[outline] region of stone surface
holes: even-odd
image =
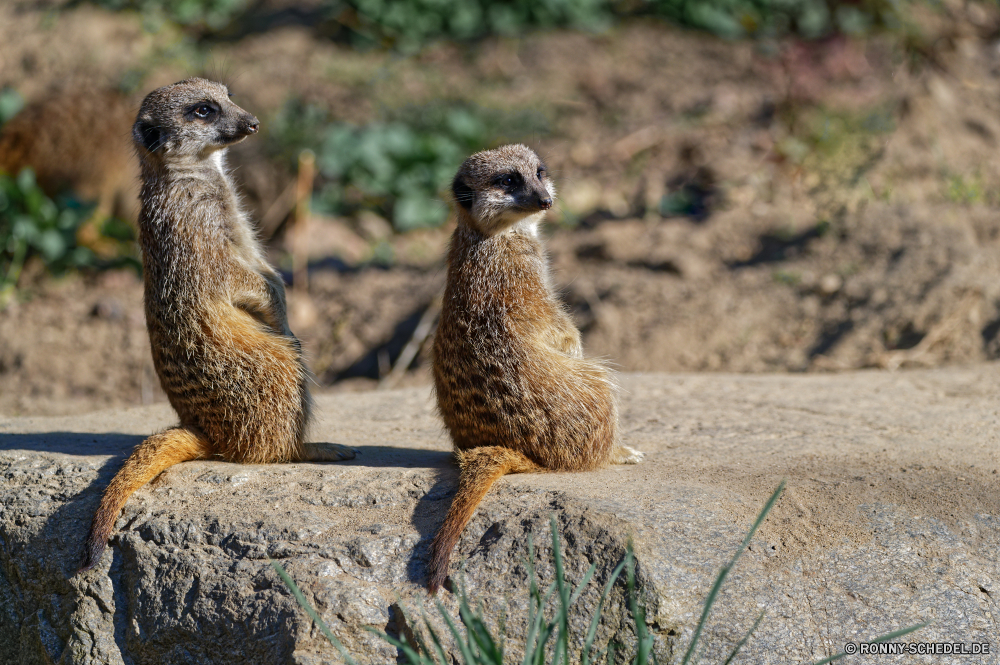
[[[553,579],[548,518],[556,514],[571,580],[579,580],[593,561],[601,585],[634,538],[639,579],[661,663],[678,661],[715,576],[732,555],[761,506],[782,478],[789,487],[731,574],[703,637],[706,662],[720,662],[761,611],[766,616],[736,662],[759,663],[811,662],[842,650],[846,644],[928,620],[931,624],[904,640],[990,643],[990,656],[906,656],[906,663],[997,663],[1000,580],[1000,498],[997,491],[1000,364],[977,368],[803,376],[635,375],[623,376],[622,420],[625,442],[647,452],[645,464],[590,473],[511,476],[499,482],[465,532],[453,559],[473,599],[482,601],[495,621],[506,607],[509,652],[518,657],[527,604],[527,533],[534,533],[535,564],[544,585]],[[190,462],[173,467],[131,498],[99,568],[74,577],[83,538],[101,492],[129,449],[146,435],[173,422],[171,410],[161,406],[61,418],[0,418],[0,663],[332,663],[341,661],[268,564],[268,556],[281,562],[351,653],[362,663],[394,663],[397,651],[364,628],[399,633],[427,600],[421,586],[429,542],[453,495],[457,476],[428,389],[320,396],[314,439],[349,444],[362,451],[351,463],[243,466],[217,462]],[[634,640],[618,586],[602,616],[598,642]],[[573,610],[574,627],[587,624],[600,594],[594,582]],[[444,591],[440,600],[454,613],[455,595]]]

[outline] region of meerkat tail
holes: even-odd
[[[103,554],[117,518],[128,498],[138,489],[166,469],[178,463],[210,456],[213,452],[209,443],[199,432],[186,428],[173,428],[149,437],[136,448],[113,478],[103,495],[98,509],[94,517],[85,546],[83,561],[80,572],[88,570],[96,565]]]
[[[428,589],[431,594],[435,594],[447,577],[450,555],[460,536],[481,501],[495,482],[504,475],[544,471],[545,470],[518,451],[498,446],[484,446],[456,452],[460,469],[458,490],[443,524],[432,542],[429,568]]]

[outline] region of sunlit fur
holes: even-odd
[[[154,435],[139,445],[105,491],[87,540],[83,569],[91,568],[100,559],[120,510],[133,492],[170,465],[186,460],[212,458],[245,463],[353,458],[350,450],[331,444],[303,444],[311,404],[300,344],[288,328],[283,280],[264,259],[262,248],[241,208],[223,160],[223,148],[257,131],[258,119],[231,102],[225,85],[200,79],[190,79],[151,92],[143,102],[133,132],[142,172],[140,242],[143,254],[145,312],[154,364],[164,391],[180,418],[179,426]],[[191,108],[201,103],[212,103],[219,112],[209,121],[191,116]]]
[[[447,516],[432,544],[428,586],[433,594],[446,580],[451,551],[482,498],[496,480],[507,473],[592,470],[609,463],[636,463],[643,455],[619,443],[615,382],[605,365],[583,358],[580,334],[551,286],[547,259],[537,226],[554,199],[554,188],[535,153],[523,145],[509,145],[473,155],[462,165],[453,183],[458,224],[451,241],[447,281],[440,323],[435,337],[433,369],[438,407],[455,446],[460,472],[459,489]],[[519,174],[521,185],[513,190],[497,185],[497,177],[512,172]]]

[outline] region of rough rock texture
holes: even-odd
[[[997,491],[1000,364],[976,368],[800,376],[626,375],[622,414],[625,440],[648,454],[645,464],[590,473],[507,477],[486,500],[461,540],[452,571],[464,564],[467,590],[492,610],[507,607],[508,648],[517,657],[526,608],[526,534],[533,531],[539,574],[546,585],[552,576],[548,516],[556,514],[572,580],[596,560],[601,584],[623,555],[628,537],[634,537],[640,582],[661,663],[679,660],[715,575],[733,553],[756,513],[782,477],[789,487],[727,582],[704,636],[706,662],[720,662],[761,610],[767,614],[738,663],[810,662],[844,649],[845,644],[924,621],[933,623],[905,640],[991,643],[989,657],[906,656],[906,663],[996,663],[1000,649],[996,599],[1000,589],[1000,499]],[[169,408],[157,406],[60,418],[0,418],[0,663],[321,663],[341,661],[267,564],[268,555],[282,563],[359,662],[394,662],[397,651],[363,629],[405,630],[400,605],[416,617],[425,598],[421,585],[429,540],[444,515],[457,478],[427,389],[408,390],[321,396],[315,438],[354,445],[362,451],[353,463],[242,466],[218,462],[190,462],[172,468],[130,500],[99,569],[73,577],[92,510],[123,455],[145,435],[172,422]],[[603,615],[599,641],[632,639],[620,588]],[[588,621],[598,596],[594,583],[572,615],[577,628]],[[441,592],[446,607],[455,610],[454,594]]]

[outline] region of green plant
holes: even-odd
[[[382,120],[361,127],[332,120],[318,107],[291,102],[271,121],[268,139],[271,153],[289,160],[305,147],[315,151],[318,175],[311,208],[325,214],[352,214],[363,209],[373,210],[391,221],[398,232],[439,225],[447,219],[446,193],[438,188],[448,182],[460,164],[469,154],[502,140],[532,132],[544,134],[545,120],[533,111],[509,114],[464,104],[408,107]]]
[[[534,550],[530,534],[528,543],[529,607],[523,665],[543,665],[551,644],[552,662],[570,663],[569,608],[573,606],[594,576],[598,564],[592,564],[574,590],[566,580],[557,526],[554,515],[551,521],[555,579],[543,593],[539,587],[533,564]],[[499,634],[495,637],[484,618],[482,608],[474,609],[463,586],[459,594],[459,620],[465,629],[464,634],[439,600],[434,602],[466,665],[504,665],[504,620],[501,616]],[[595,652],[594,643],[601,616],[601,611],[612,589],[624,570],[630,609],[634,618],[640,653],[649,654],[653,640],[645,626],[644,613],[635,588],[634,556],[630,544],[625,557],[612,572],[605,585],[588,628],[579,658],[580,665],[590,665],[605,656],[612,662],[615,648],[611,645]],[[445,652],[441,637],[425,615],[422,622],[426,637],[421,630],[413,631],[415,644],[374,629],[368,629],[402,651],[408,665],[444,665],[451,662]],[[349,663],[354,662],[305,598],[294,582],[277,562],[271,561],[272,565],[300,604]],[[547,618],[547,609],[554,596],[558,597],[559,605],[551,619]]]
[[[156,25],[165,19],[179,25],[209,32],[220,31],[229,26],[236,17],[248,7],[250,0],[90,0],[91,2],[111,11],[119,11],[127,9],[139,11],[148,24]]]
[[[985,200],[983,179],[978,172],[968,177],[957,174],[947,176],[946,181],[945,195],[948,201],[964,205],[971,205],[981,203]]]
[[[597,564],[593,563],[574,590],[566,580],[556,520],[553,515],[551,525],[555,579],[543,594],[539,589],[533,565],[534,553],[530,537],[527,563],[529,578],[529,611],[523,665],[541,665],[546,662],[570,664],[569,611],[593,578]],[[593,647],[604,604],[622,572],[626,573],[625,596],[635,629],[636,653],[629,661],[635,665],[658,663],[653,649],[654,640],[646,625],[645,608],[636,589],[635,558],[630,543],[625,556],[608,578],[584,638],[579,660],[582,665],[589,665],[603,658],[609,663],[616,662],[616,651],[620,646],[613,643],[595,653]],[[474,611],[464,587],[459,590],[459,619],[465,630],[464,634],[439,600],[436,606],[461,654],[464,665],[504,665],[504,620],[500,620],[499,635],[495,637],[484,619],[481,607]],[[700,662],[699,647],[701,636],[723,584],[784,490],[786,483],[782,481],[765,504],[735,553],[717,575],[703,606],[702,612],[680,665]],[[423,622],[429,641],[418,631],[413,632],[415,644],[371,628],[366,628],[401,650],[408,665],[443,665],[452,662],[446,654],[440,637],[424,615]],[[354,662],[279,563],[272,561],[272,565],[299,602],[349,664]],[[732,662],[763,620],[765,613],[761,612],[744,635],[731,649],[723,665]],[[919,624],[877,637],[872,642],[884,642],[906,635],[927,625]],[[548,604],[555,595],[560,602],[551,619],[546,618]],[[823,665],[836,661],[848,654],[841,652],[812,664]],[[555,637],[550,651],[548,644]]]
[[[76,246],[75,237],[77,230],[90,213],[90,209],[64,199],[58,204],[47,196],[36,183],[33,170],[23,169],[16,177],[0,174],[0,301],[7,299],[17,284],[25,261],[33,254],[39,255],[51,272],[59,273],[69,268],[93,263],[94,257],[90,250]]]
[[[15,177],[0,173],[0,306],[7,303],[17,287],[25,262],[36,255],[51,274],[60,274],[70,269],[86,267],[116,267],[127,265],[138,269],[138,262],[127,248],[132,246],[132,230],[128,224],[114,218],[104,220],[99,235],[117,248],[114,258],[100,259],[91,249],[77,245],[77,231],[92,216],[93,206],[84,204],[68,196],[48,197],[37,184],[33,171],[27,167]]]
[[[726,38],[759,37],[779,37],[792,34],[807,39],[815,39],[834,33],[857,35],[877,29],[899,30],[905,27],[905,2],[901,0],[862,0],[858,2],[838,0],[647,0],[642,11],[661,16],[679,24],[705,30]]]
[[[0,92],[0,127],[4,124],[19,112],[24,107],[24,101],[20,94],[14,88],[8,87],[4,87]]]
[[[319,33],[363,45],[380,45],[410,53],[440,39],[467,41],[494,35],[519,36],[531,30],[558,28],[601,30],[621,19],[634,16],[655,16],[686,27],[704,30],[725,38],[798,36],[809,40],[837,33],[856,35],[879,29],[913,32],[906,19],[907,2],[903,0],[323,0],[308,7],[306,16]],[[150,27],[168,20],[202,36],[239,31],[241,22],[250,30],[266,21],[269,8],[258,0],[88,0],[110,10],[132,9],[138,11]]]
[[[594,30],[606,27],[613,17],[611,9],[612,3],[604,0],[480,0],[471,2],[467,0],[350,0],[359,20],[354,30],[376,42],[386,43],[405,51],[413,51],[434,40],[443,39],[470,40],[492,35],[519,36],[527,30],[560,27]]]

